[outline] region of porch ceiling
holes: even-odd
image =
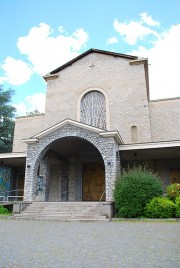
[[[176,158],[180,158],[180,147],[172,147],[170,148],[165,148],[147,149],[139,149],[125,150],[121,150],[120,153],[121,160],[126,161],[146,160],[157,159],[167,159]]]
[[[80,138],[69,137],[67,138],[61,139],[54,144],[50,149],[50,150],[55,152],[64,157],[68,157],[73,156],[79,154],[96,153],[98,152],[96,148],[90,143]]]
[[[24,153],[3,153],[5,154],[0,154],[0,164],[2,164],[14,167],[24,167],[26,162],[26,154]]]

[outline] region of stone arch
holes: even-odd
[[[51,144],[59,139],[66,137],[75,137],[84,139],[92,144],[99,152],[104,162],[105,172],[106,197],[106,201],[112,201],[113,197],[113,188],[116,177],[117,171],[116,153],[118,149],[118,145],[112,137],[110,138],[100,136],[97,132],[82,128],[69,124],[68,124],[44,136],[39,139],[38,143],[34,144],[29,144],[28,146],[26,166],[31,168],[26,168],[25,183],[25,200],[31,201],[35,199],[36,192],[37,176],[38,167],[40,162],[45,154],[51,146]]]
[[[65,136],[55,140],[48,144],[40,153],[37,159],[36,160],[34,167],[34,175],[33,173],[34,177],[37,173],[39,165],[41,161],[51,147],[54,143],[59,142],[57,141],[65,138],[75,137],[73,138],[79,138],[85,141],[86,141],[96,148],[96,149],[99,153],[100,154],[103,161],[104,163],[104,161],[103,157],[102,152],[100,152],[98,148],[92,143],[92,140],[90,143],[90,141],[80,137],[74,136],[72,136],[68,135],[70,136]]]
[[[110,129],[109,114],[109,97],[107,93],[104,89],[100,88],[92,87],[94,88],[89,88],[83,91],[80,95],[78,99],[77,106],[77,121],[81,121],[81,104],[82,100],[87,94],[95,91],[100,93],[104,96],[105,100],[106,119],[106,125],[105,129]],[[98,127],[97,125],[96,127]]]

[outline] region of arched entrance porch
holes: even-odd
[[[104,162],[100,153],[94,145],[84,139],[76,137],[69,136],[57,140],[52,143],[40,162],[37,174],[37,192],[36,201],[50,201],[54,202],[61,201],[99,201],[100,199],[105,200],[105,171]]]
[[[113,201],[113,192],[115,179],[120,169],[119,164],[120,164],[118,150],[118,143],[120,140],[117,132],[104,131],[95,127],[90,126],[68,119],[64,121],[46,130],[45,130],[33,137],[24,141],[28,144],[26,163],[25,186],[25,191],[24,200],[29,201],[37,201],[37,188],[42,189],[42,194],[41,199],[45,201],[47,200],[49,194],[47,189],[49,188],[48,181],[50,169],[49,168],[49,154],[53,149],[53,154],[57,153],[62,163],[63,170],[61,184],[61,200],[63,201],[67,200],[67,196],[70,197],[70,190],[67,194],[67,164],[69,165],[72,160],[71,155],[71,151],[81,155],[79,159],[73,160],[80,163],[85,162],[86,155],[91,153],[92,162],[96,162],[100,159],[101,164],[104,164],[105,176],[105,201]],[[75,195],[77,201],[83,201],[82,188],[82,180],[80,175],[80,169],[77,164],[77,174],[75,188],[76,188]],[[76,139],[76,143],[70,142],[70,139]],[[58,152],[54,151],[58,148],[58,144],[61,147]],[[42,176],[38,183],[38,174]],[[41,167],[41,172],[38,173],[39,167]],[[80,145],[78,144],[77,140],[81,141]],[[91,162],[90,157],[87,161]],[[61,140],[61,143],[57,142]]]

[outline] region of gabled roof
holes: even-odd
[[[118,131],[106,131],[106,130],[91,126],[74,120],[68,119],[66,119],[62,121],[61,122],[54,125],[37,134],[32,137],[27,139],[23,139],[23,143],[24,142],[28,144],[39,142],[38,141],[41,137],[45,136],[54,131],[64,126],[69,124],[78,127],[92,131],[97,133],[101,136],[106,137],[114,137],[114,138],[118,144],[123,144],[123,141]]]
[[[92,49],[90,49],[76,57],[63,65],[54,70],[50,72],[50,75],[56,74],[58,72],[72,64],[82,58],[91,53],[96,53],[108,55],[116,57],[126,58],[132,60],[138,59],[138,57],[136,56],[129,55],[113,52],[106,51],[97,49],[90,48]]]

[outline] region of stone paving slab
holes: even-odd
[[[60,268],[102,268],[117,268],[121,267],[134,268],[144,268],[148,267],[167,268],[179,268],[180,261],[179,257],[180,239],[180,226],[179,222],[132,222],[128,221],[104,223],[76,222],[61,222],[35,221],[0,219],[0,267],[3,268],[32,268],[40,267],[47,268],[51,268],[55,267]]]

